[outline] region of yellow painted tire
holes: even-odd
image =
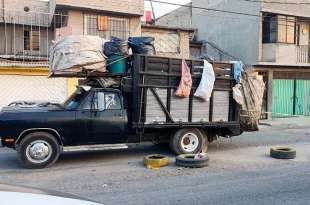
[[[145,157],[143,161],[145,166],[149,168],[159,168],[165,166],[167,166],[169,163],[169,158],[166,156],[158,154],[153,154],[155,155],[149,155]]]

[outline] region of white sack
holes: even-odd
[[[204,66],[201,80],[199,86],[196,91],[194,95],[196,97],[198,97],[206,101],[209,101],[210,98],[214,87],[215,77],[215,76],[212,64],[211,65],[208,61],[204,60]]]
[[[50,65],[50,74],[68,73],[73,73],[82,72],[86,70],[104,72],[106,71],[106,57],[102,51],[103,46],[106,41],[100,37],[94,36],[86,36],[72,35],[65,38],[54,43],[50,50],[50,59],[49,57]]]
[[[244,98],[243,94],[241,90],[242,87],[241,84],[239,84],[235,85],[232,89],[233,89],[233,97],[237,103],[243,107],[245,104]]]

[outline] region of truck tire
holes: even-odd
[[[171,150],[175,152],[177,155],[186,154],[195,154],[199,152],[204,149],[205,143],[205,138],[203,134],[197,129],[183,129],[179,130],[171,137],[170,142],[170,146]]]
[[[197,159],[195,159],[195,154],[184,154],[176,157],[176,165],[185,167],[194,168],[200,168],[208,166],[209,159],[206,155],[201,158]]]
[[[154,169],[159,168],[165,166],[167,166],[169,163],[169,158],[166,156],[158,154],[153,154],[155,155],[149,155],[144,158],[143,162],[146,167],[151,168],[156,168]]]
[[[53,135],[45,132],[34,132],[25,136],[21,141],[17,148],[18,158],[21,163],[25,168],[32,169],[40,169],[48,167],[56,162],[59,156],[60,152],[60,147],[58,142]]]
[[[271,148],[270,151],[270,155],[272,158],[281,159],[295,159],[296,157],[296,150],[295,150],[291,148],[286,147],[283,147],[279,148]]]

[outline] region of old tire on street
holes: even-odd
[[[149,155],[144,158],[143,162],[146,167],[151,168],[157,168],[161,167],[166,166],[169,164],[169,158],[166,156],[158,154],[152,154],[154,155]]]
[[[194,168],[200,168],[208,166],[209,159],[206,155],[201,158],[195,159],[195,154],[184,154],[176,157],[176,165],[185,167]]]
[[[295,159],[296,157],[296,150],[293,149],[288,147],[280,147],[278,148],[271,148],[270,151],[270,155],[272,158],[281,159]]]
[[[24,137],[21,141],[17,148],[18,156],[19,160],[25,168],[34,169],[41,169],[50,166],[56,162],[59,156],[60,152],[60,147],[58,142],[53,135],[45,132],[32,132]]]
[[[206,140],[203,134],[197,129],[182,129],[180,130],[179,130],[171,137],[170,142],[170,146],[171,150],[175,152],[177,155],[184,154],[195,154],[200,152],[204,147],[206,145],[205,140]]]

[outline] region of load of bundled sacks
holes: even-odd
[[[109,72],[115,74],[125,73],[127,69],[127,59],[132,54],[155,55],[154,38],[150,37],[130,37],[127,42],[113,36],[110,41],[104,39],[97,36],[73,35],[55,42],[51,48],[49,61],[50,69],[50,77],[65,76],[71,77],[82,75],[88,76],[86,75],[93,72]]]

